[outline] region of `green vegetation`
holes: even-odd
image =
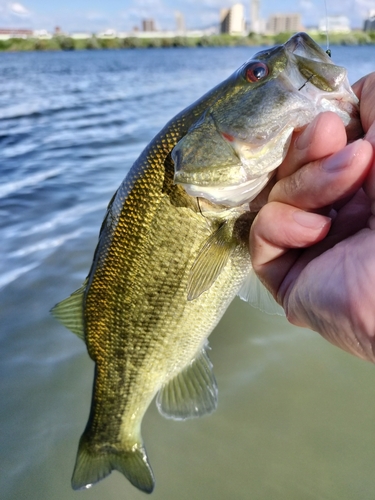
[[[39,39],[35,38],[0,40],[0,51],[26,51],[63,50],[67,51],[74,50],[117,49],[152,48],[190,47],[257,46],[266,46],[284,43],[293,33],[283,33],[273,36],[269,36],[249,33],[249,35],[242,37],[223,34],[198,37],[183,37],[185,36],[147,38],[139,37],[117,38],[97,38],[93,36],[87,39],[75,39],[65,36],[56,36],[49,39]],[[368,32],[356,31],[348,34],[341,34],[333,33],[329,35],[330,45],[358,45],[375,44],[375,32]],[[315,33],[311,36],[319,43],[324,45],[326,41],[326,34]]]

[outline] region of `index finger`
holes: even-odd
[[[330,155],[345,147],[347,140],[345,128],[341,119],[333,112],[320,113],[302,132],[296,132],[293,136],[288,152],[283,162],[278,168],[276,176],[276,180],[291,175],[304,165]]]

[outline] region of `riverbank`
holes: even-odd
[[[214,35],[199,37],[184,36],[147,38],[138,36],[122,38],[99,38],[94,36],[84,39],[77,39],[66,36],[55,36],[50,39],[26,38],[12,38],[8,40],[0,40],[0,51],[25,51],[84,50],[107,49],[150,48],[195,47],[202,46],[206,47],[243,46],[267,46],[285,42],[290,37],[292,33],[283,33],[273,36],[260,35],[251,33],[247,37],[242,37],[227,35]],[[330,34],[329,39],[330,45],[362,45],[375,44],[375,32],[368,32],[357,31],[347,34]],[[326,35],[314,33],[310,35],[319,43],[326,44]]]

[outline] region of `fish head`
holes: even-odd
[[[214,203],[229,206],[239,206],[252,200],[265,186],[285,157],[288,149],[293,131],[301,129],[323,111],[332,111],[338,114],[347,128],[359,129],[358,101],[349,84],[346,69],[333,63],[329,56],[306,33],[297,33],[284,44],[258,52],[225,81],[214,89],[218,97],[204,112],[172,150],[172,157],[175,167],[174,181],[183,186],[190,196],[205,198]]]

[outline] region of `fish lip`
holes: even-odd
[[[284,45],[284,49],[288,52],[292,54],[301,55],[310,59],[314,60],[318,62],[323,62],[333,64],[332,60],[328,55],[310,36],[303,32],[299,32],[292,36]]]
[[[306,51],[306,47],[321,50],[323,54],[325,54],[323,50],[304,32],[299,32],[294,35],[284,44],[284,48],[289,51],[293,53],[297,51],[297,49],[301,48]]]
[[[296,49],[302,46],[303,48],[306,46],[307,42],[307,36],[304,32],[299,32],[292,36],[284,45],[285,49],[288,50],[293,53],[297,50]]]
[[[178,181],[177,182],[183,186],[188,195],[205,199],[216,205],[221,205],[227,207],[236,207],[246,205],[256,197],[263,189],[276,172],[273,170],[255,178],[249,179],[237,185],[228,185],[224,186],[216,185],[207,186]]]

